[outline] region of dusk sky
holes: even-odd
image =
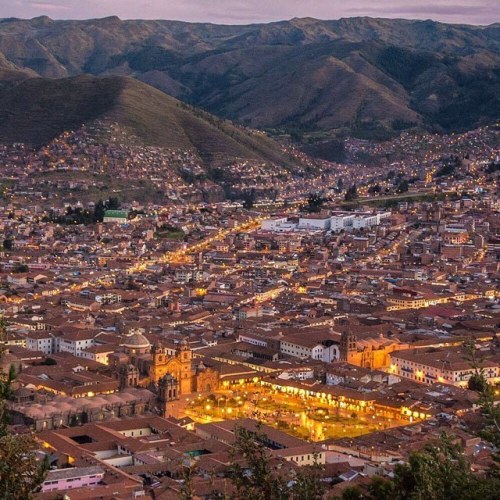
[[[28,18],[45,15],[55,19],[81,19],[116,15],[123,19],[171,19],[232,24],[240,24],[272,21],[297,17],[314,17],[322,19],[336,19],[342,17],[362,16],[421,19],[430,19],[453,23],[488,24],[500,21],[500,0],[494,0],[303,0],[62,0],[0,0],[0,17],[13,17]]]

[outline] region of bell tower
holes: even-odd
[[[353,353],[357,352],[357,340],[356,335],[351,332],[346,331],[342,333],[340,341],[340,360],[350,362]]]
[[[150,366],[150,379],[155,382],[159,382],[158,381],[162,375],[162,371],[161,368],[167,363],[168,359],[164,348],[161,343],[153,345],[151,349],[151,360],[152,362]]]
[[[183,339],[180,343],[179,347],[177,350],[177,357],[181,363],[180,378],[180,390],[182,394],[187,394],[191,393],[192,389],[192,369],[191,365],[192,357],[192,352],[188,343],[186,339]]]
[[[177,379],[171,375],[167,374],[160,379],[158,383],[158,392],[157,401],[161,416],[166,418],[168,415],[168,403],[173,401],[179,399],[179,385]]]

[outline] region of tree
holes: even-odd
[[[357,199],[358,197],[357,188],[356,184],[352,184],[347,190],[344,197],[345,201],[352,201]]]
[[[408,464],[397,465],[394,472],[394,478],[395,498],[404,499],[437,499],[452,498],[457,500],[471,498],[467,495],[472,479],[472,475],[469,464],[458,446],[452,442],[450,436],[443,434],[438,445],[426,445],[422,451],[414,453],[410,456]]]
[[[372,194],[379,193],[380,193],[382,189],[379,183],[376,184],[369,187],[368,192]]]
[[[42,483],[48,468],[48,458],[40,462],[37,456],[38,445],[31,435],[15,435],[8,432],[8,412],[6,401],[12,396],[11,385],[16,373],[11,369],[8,374],[0,372],[0,499],[19,500],[31,499],[33,493]],[[6,338],[6,331],[7,325],[3,317],[0,320],[0,358],[3,354]]]
[[[94,211],[92,215],[92,219],[94,223],[103,221],[105,212],[107,210],[115,210],[119,209],[120,205],[119,199],[115,197],[111,197],[104,202],[100,200],[95,204]]]
[[[397,192],[400,193],[408,192],[409,188],[409,185],[408,180],[404,179],[401,179],[396,189]]]
[[[488,383],[482,366],[484,359],[478,356],[476,347],[473,339],[464,342],[463,346],[467,352],[467,359],[474,371],[468,382],[468,388],[479,394],[479,403],[484,421],[482,429],[479,434],[482,437],[493,444],[500,449],[500,406],[495,404],[495,392],[492,386]]]
[[[342,500],[362,500],[366,498],[358,487],[354,486],[355,487],[348,487],[343,491],[342,496]]]
[[[485,374],[481,372],[477,372],[472,374],[468,381],[468,389],[480,393],[484,393],[491,389],[484,375]]]
[[[118,198],[114,197],[110,197],[107,201],[105,205],[106,209],[109,210],[116,210],[120,208],[120,202]]]
[[[480,393],[480,397],[479,402],[484,421],[482,429],[479,433],[481,437],[495,445],[499,450],[500,446],[500,406],[495,404],[494,392],[490,385],[488,384],[486,389]],[[496,457],[497,461],[500,461],[498,455]]]
[[[196,497],[192,487],[192,480],[194,473],[192,466],[187,467],[183,465],[183,482],[180,491],[180,500],[192,500]]]
[[[440,500],[448,498],[455,500],[492,500],[498,498],[498,493],[500,486],[500,478],[493,473],[485,477],[478,477],[472,474],[470,465],[459,446],[455,444],[450,436],[443,434],[437,444],[429,444],[420,451],[411,454],[407,464],[398,464],[394,469],[394,477],[390,479],[375,476],[365,490],[358,487],[346,488],[341,496],[342,500],[387,500]]]
[[[395,494],[395,486],[393,482],[387,479],[385,479],[379,476],[375,476],[372,481],[368,488],[370,495],[373,500],[385,500],[390,498],[394,498]]]
[[[297,475],[293,483],[292,492],[292,498],[297,498],[303,500],[314,500],[323,498],[324,490],[324,486],[319,475],[320,467],[317,463],[313,466],[305,470],[301,473]]]
[[[236,489],[236,499],[247,500],[289,500],[296,498],[307,500],[318,500],[323,498],[324,489],[318,474],[318,466],[313,467],[308,470],[298,471],[291,481],[275,472],[271,463],[271,455],[269,450],[264,444],[267,437],[258,430],[254,432],[243,428],[235,428],[236,440],[233,446],[233,458],[235,462],[231,470],[232,482]],[[245,459],[245,466],[241,466],[235,459]]]
[[[236,441],[234,445],[234,458],[241,457],[246,461],[246,467],[242,467],[239,463],[235,463],[232,468],[232,473],[233,483],[236,488],[237,494],[237,498],[244,499],[266,500],[272,498],[285,498],[287,487],[284,479],[274,477],[270,464],[270,452],[261,442],[258,435],[244,428],[235,428]]]
[[[25,264],[19,263],[20,262],[16,262],[12,270],[13,273],[24,273],[29,271],[29,267]]]
[[[103,200],[99,200],[96,204],[94,208],[94,212],[93,217],[94,222],[102,222],[104,218],[105,208]]]
[[[244,193],[243,198],[243,208],[250,210],[254,205],[256,199],[256,195],[254,187]]]
[[[316,192],[317,193],[312,193],[308,196],[307,205],[307,210],[310,212],[319,212],[325,200],[324,199],[320,194]]]
[[[5,238],[2,245],[4,250],[7,251],[12,251],[13,249],[13,240],[9,238]]]
[[[37,457],[38,443],[29,435],[16,436],[18,435],[7,434],[0,438],[0,498],[12,500],[26,500],[32,498],[32,494],[42,483],[48,468],[48,457],[41,463]]]

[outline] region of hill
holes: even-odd
[[[251,126],[299,133],[322,133],[350,131],[362,135],[396,131],[417,125],[438,131],[450,131],[468,129],[493,121],[500,116],[500,28],[498,24],[487,26],[450,25],[429,21],[375,19],[362,17],[327,21],[306,18],[266,24],[231,26],[170,21],[123,21],[115,17],[78,21],[54,21],[46,17],[28,20],[8,19],[0,20],[0,68],[8,66],[10,70],[34,72],[43,77],[60,78],[82,74],[132,76],[182,100],[215,114]]]
[[[147,145],[155,145],[169,148],[195,151],[206,164],[220,164],[238,160],[256,160],[288,165],[290,159],[283,155],[279,146],[263,134],[238,127],[189,106],[142,82],[126,77],[111,76],[102,78],[86,75],[60,79],[29,78],[25,75],[8,83],[4,82],[4,88],[0,94],[0,142],[7,143],[22,142],[37,146],[44,145],[62,132],[77,129],[82,125],[97,119],[120,124]]]

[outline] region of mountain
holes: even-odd
[[[243,26],[229,26],[171,21],[123,21],[116,17],[78,21],[54,21],[46,16],[29,20],[5,19],[0,21],[0,69],[7,64],[10,71],[29,71],[46,78],[63,78],[88,73],[97,76],[117,75],[134,77],[182,100],[212,113],[250,126],[288,132],[326,134],[349,131],[361,134],[396,131],[413,126],[420,126],[439,131],[468,129],[496,120],[500,115],[500,24],[485,26],[451,25],[429,21],[354,18],[326,21],[309,18]]]
[[[131,78],[118,76],[96,77],[85,75],[60,79],[30,78],[25,74],[11,71],[12,81],[5,83],[0,95],[0,142],[6,143],[23,142],[37,147],[45,144],[65,131],[78,129],[83,124],[98,120],[119,124],[140,140],[143,144],[161,146],[169,148],[195,151],[207,165],[238,160],[255,160],[288,165],[290,161],[277,144],[263,134],[238,127],[185,104],[146,84]]]

